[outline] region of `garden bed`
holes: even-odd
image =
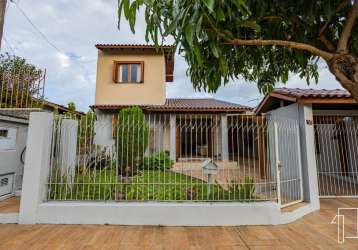
[[[234,185],[227,190],[223,189],[219,184],[210,184],[197,178],[168,170],[145,170],[132,177],[125,178],[116,176],[115,171],[111,170],[93,170],[83,174],[77,174],[74,179],[72,185],[66,183],[65,178],[58,178],[52,181],[49,185],[49,200],[76,200],[109,201],[246,201],[254,199],[254,191],[252,184],[238,185]]]

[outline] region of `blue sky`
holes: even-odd
[[[48,100],[65,105],[71,101],[75,102],[79,110],[87,111],[89,105],[94,104],[97,50],[93,46],[97,43],[144,43],[145,24],[143,18],[139,16],[135,36],[131,33],[127,24],[123,23],[121,29],[117,30],[117,19],[116,12],[117,0],[15,0],[20,7],[35,25],[47,38],[54,46],[49,45],[40,34],[23,15],[17,6],[9,1],[6,16],[4,36],[2,44],[2,52],[14,53],[25,58],[30,62],[41,68],[46,68],[47,72],[46,88],[45,95]],[[214,94],[194,91],[186,74],[187,66],[183,58],[177,54],[175,61],[175,82],[167,84],[167,97],[212,97],[255,107],[262,97],[258,92],[255,83],[248,83],[241,79],[236,80],[221,88]],[[323,62],[320,68],[320,79],[318,84],[312,84],[309,88],[340,88],[339,84],[328,71]],[[306,81],[292,74],[286,87],[293,87],[308,88]]]

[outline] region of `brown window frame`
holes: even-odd
[[[144,62],[142,61],[114,61],[113,70],[113,81],[117,84],[140,84],[144,83]],[[141,81],[139,82],[132,82],[130,81],[131,77],[131,66],[129,66],[133,64],[139,64],[141,67]],[[128,68],[128,82],[119,82],[119,66],[121,65],[125,65],[126,63],[129,67]]]

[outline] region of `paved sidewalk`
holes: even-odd
[[[343,245],[337,244],[337,226],[329,224],[335,215],[338,207],[358,207],[358,199],[323,199],[321,203],[321,210],[309,215],[291,224],[275,226],[252,226],[230,227],[143,227],[80,225],[18,225],[12,224],[0,225],[0,249],[119,249],[221,249],[349,249],[358,249],[358,239],[346,239]],[[355,214],[347,214],[345,219],[346,225],[346,233],[353,233],[356,226],[357,218]]]

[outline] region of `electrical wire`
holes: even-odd
[[[13,55],[15,55],[15,51],[12,46],[11,44],[6,37],[4,33],[3,37],[4,41],[5,41],[7,46],[9,47]]]
[[[62,54],[64,54],[54,43],[50,41],[47,37],[34,23],[20,6],[18,3],[13,0],[11,0],[9,1],[15,4],[15,5],[22,14],[27,20],[30,24],[39,34],[49,45],[57,51]]]
[[[39,34],[42,38],[45,41],[54,49],[59,53],[67,56],[66,53],[65,53],[54,44],[36,25],[26,13],[20,6],[18,3],[21,1],[10,0],[10,2],[14,4],[29,23]],[[91,63],[91,62],[95,60],[89,60],[91,61],[83,62],[78,60],[76,61],[80,64],[77,65],[84,71],[84,76],[88,82],[91,82],[90,78],[88,76],[87,71],[84,67],[83,64]]]

